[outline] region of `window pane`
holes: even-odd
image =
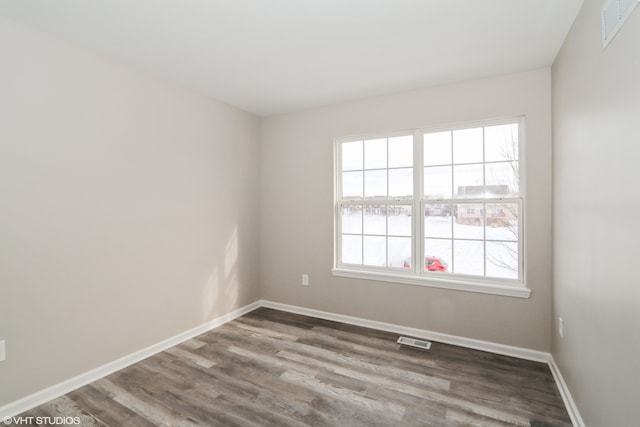
[[[503,278],[518,279],[518,245],[516,242],[487,242],[486,246],[487,254],[487,276]]]
[[[387,231],[386,224],[386,205],[364,205],[364,234],[386,235]]]
[[[521,279],[522,255],[519,251],[523,247],[519,227],[521,206],[519,190],[519,120],[517,123],[483,126],[439,132],[422,132],[422,146],[417,148],[412,134],[340,143],[340,150],[338,204],[340,203],[338,247],[342,263],[357,266],[400,270],[413,267],[422,272],[430,273],[438,271],[469,276],[504,278],[511,280]],[[420,172],[414,169],[414,151],[422,148],[424,167]],[[414,194],[417,172],[422,174],[420,186],[424,188],[424,195]],[[416,247],[416,239],[422,239],[423,247]],[[424,212],[414,211],[422,204]],[[412,235],[418,228],[422,235]]]
[[[452,166],[444,166],[440,167],[424,167],[424,188],[425,196],[430,199],[444,199],[452,197]]]
[[[457,204],[454,209],[455,213],[454,230],[454,238],[477,239],[484,239],[484,204]]]
[[[362,206],[348,206],[342,208],[342,233],[353,234],[362,234]]]
[[[452,241],[447,239],[425,239],[425,246],[424,250],[425,254],[425,258],[438,258],[444,267],[446,263],[446,271],[451,271],[452,259]],[[431,270],[429,270],[428,266],[423,267],[428,271],[434,271],[436,266],[431,265]],[[425,265],[428,261],[425,259]]]
[[[411,206],[405,205],[393,205],[387,207],[388,217],[388,234],[394,236],[411,236],[412,230],[412,225]]]
[[[396,268],[404,268],[406,261],[410,266],[411,252],[412,246],[410,237],[390,237],[388,240],[388,266]]]
[[[519,235],[518,227],[519,223],[518,219],[519,215],[519,203],[496,203],[494,204],[486,204],[487,213],[486,224],[486,236],[487,240],[504,240],[517,242]]]
[[[518,123],[511,124],[485,127],[485,161],[490,162],[494,161],[513,160],[518,160]]]
[[[364,141],[364,149],[365,169],[372,169],[387,168],[387,139],[376,139],[374,140],[368,140]]]
[[[488,195],[492,196],[503,196],[511,194],[517,194],[519,191],[519,174],[518,170],[519,166],[519,162],[502,162],[498,163],[492,163],[486,164],[486,182]]]
[[[342,235],[342,258],[341,262],[347,264],[362,264],[362,236],[346,235]]]
[[[466,129],[453,131],[453,164],[472,163],[478,163],[483,161],[483,128],[472,128],[470,129]]]
[[[413,194],[413,168],[404,168],[402,169],[393,169],[389,170],[389,197],[411,197]]]
[[[430,166],[446,165],[452,163],[451,132],[447,131],[448,132],[429,133],[424,135],[424,166]]]
[[[364,236],[364,251],[363,264],[373,266],[378,266],[382,267],[386,266],[386,237]]]
[[[413,135],[408,135],[399,137],[389,138],[388,142],[389,168],[402,167],[411,167],[413,164]]]
[[[355,198],[363,198],[363,171],[358,171],[356,172],[346,172],[342,173],[342,199]]]
[[[483,276],[484,274],[484,257],[483,242],[459,240],[454,240],[454,267],[453,272],[457,274],[463,274]]]
[[[431,237],[452,238],[452,222],[451,209],[450,205],[433,204],[425,205],[425,215],[424,219],[425,237]]]
[[[482,164],[473,165],[454,166],[454,181],[455,197],[468,198],[479,198],[484,196],[483,177],[483,168]]]
[[[383,198],[387,196],[387,170],[374,170],[372,171],[365,171],[365,197],[371,198],[374,197],[381,197]]]
[[[342,171],[355,170],[359,170],[363,169],[363,145],[362,141],[355,141],[357,142],[342,143]]]

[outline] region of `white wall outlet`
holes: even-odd
[[[0,340],[0,362],[5,361],[6,359],[6,353],[5,340]]]
[[[309,275],[307,274],[303,274],[302,277],[302,285],[307,286],[309,285]]]
[[[563,338],[564,336],[564,321],[562,317],[559,317],[558,320],[558,331],[560,338]]]

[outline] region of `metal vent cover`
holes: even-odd
[[[607,46],[622,27],[635,8],[640,2],[640,0],[608,0],[602,7],[601,11],[602,19],[602,37],[603,47]]]
[[[397,341],[398,344],[405,345],[425,350],[429,350],[431,346],[431,342],[402,336],[400,336]]]

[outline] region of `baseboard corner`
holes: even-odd
[[[549,354],[548,364],[566,408],[568,412],[574,427],[585,427],[585,424],[572,397],[570,391],[552,354]]]

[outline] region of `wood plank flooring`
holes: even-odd
[[[402,347],[395,343],[398,335],[390,333],[261,308],[222,326],[25,413],[21,415],[35,417],[78,416],[83,426],[368,426],[571,426],[570,420],[548,367],[543,364],[437,343],[427,351]]]

